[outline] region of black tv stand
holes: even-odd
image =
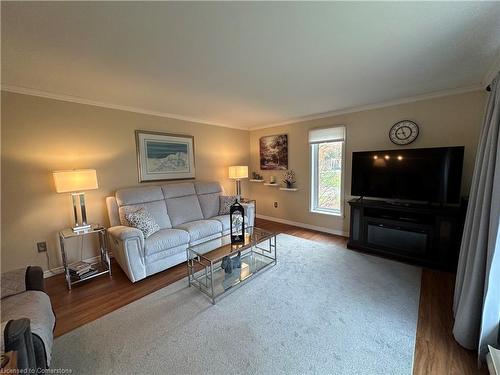
[[[455,271],[456,267],[462,234],[465,206],[453,206],[424,204],[397,204],[400,202],[387,202],[379,200],[361,199],[353,199],[349,201],[351,209],[350,226],[350,236],[348,242],[348,248],[391,257],[429,267]]]
[[[396,201],[387,201],[386,203],[390,205],[396,206],[409,207],[415,206],[416,205],[408,202]],[[423,205],[425,204],[420,204]]]

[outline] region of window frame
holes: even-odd
[[[344,217],[344,194],[345,172],[345,139],[343,140],[328,141],[317,143],[310,143],[310,158],[311,174],[310,178],[311,188],[309,211],[315,214],[320,214],[338,217]],[[318,163],[319,145],[326,143],[335,143],[337,142],[341,143],[341,167],[340,206],[339,211],[325,208],[318,208],[318,194],[319,186],[318,182],[319,178],[319,167]]]

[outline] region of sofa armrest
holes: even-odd
[[[32,336],[30,328],[30,320],[22,317],[22,319],[10,320],[5,327],[4,332],[5,351],[17,351],[17,368],[23,370],[28,369],[33,370],[37,368]]]
[[[45,291],[44,285],[44,281],[43,272],[42,268],[37,266],[28,266],[26,270],[25,278],[26,290],[30,290]]]
[[[107,230],[110,235],[115,239],[122,241],[124,241],[128,239],[136,238],[140,240],[141,244],[143,244],[144,240],[144,236],[141,230],[140,230],[136,228],[125,226],[113,226],[115,227],[111,227]]]
[[[139,229],[126,226],[115,226],[108,229],[107,232],[110,238],[110,246],[114,257],[132,282],[137,281],[146,277],[144,245],[144,235]]]

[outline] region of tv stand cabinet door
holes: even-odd
[[[365,223],[366,246],[387,254],[408,259],[412,259],[425,261],[429,256],[431,248],[433,233],[432,226],[410,223],[403,221],[375,218],[366,218]]]
[[[353,243],[357,243],[361,244],[365,242],[364,217],[364,208],[360,206],[351,206],[350,229],[349,242]]]

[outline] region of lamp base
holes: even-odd
[[[241,181],[240,179],[236,179],[236,198],[239,203],[241,199]]]
[[[91,224],[87,224],[85,225],[75,226],[72,228],[73,232],[78,233],[84,232],[90,230],[91,228]]]
[[[78,233],[87,231],[91,229],[91,225],[87,224],[87,220],[85,202],[85,194],[82,192],[76,192],[71,194],[73,203],[74,221],[73,232]],[[80,220],[78,214],[80,211]]]

